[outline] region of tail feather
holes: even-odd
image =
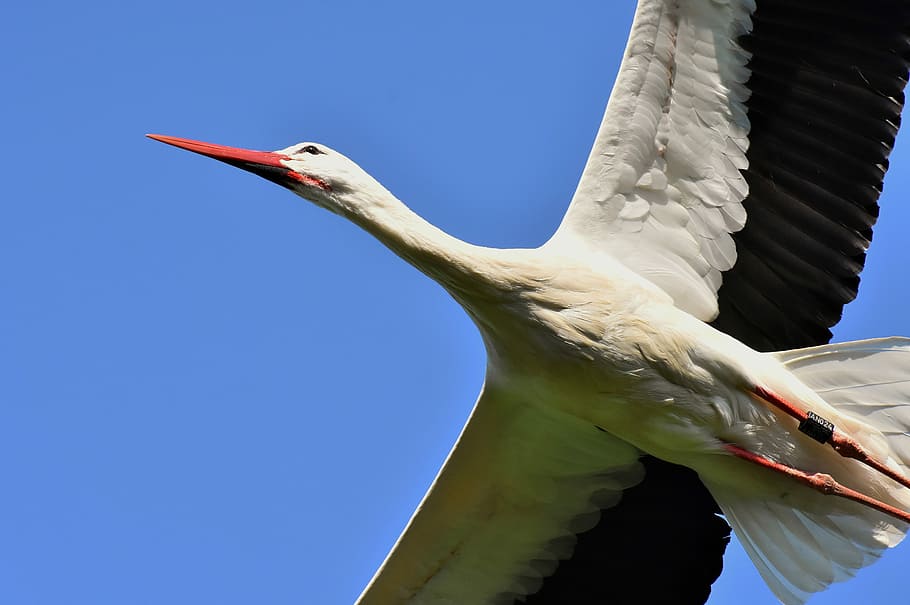
[[[729,484],[715,483],[704,477],[709,488],[765,581],[783,603],[797,605],[834,582],[845,580],[877,559],[883,551],[899,543],[908,529],[906,524],[864,506],[804,489],[796,490],[786,477],[781,477],[782,495],[769,493],[765,499],[739,490]],[[836,425],[848,427],[859,441],[884,457],[886,464],[908,471],[910,464],[910,338],[888,338],[828,345],[773,354],[788,370],[829,404]],[[906,509],[910,503],[910,491],[853,461],[842,467],[847,476],[835,476],[839,481]]]
[[[832,583],[842,581],[853,576],[857,570],[875,561],[887,545],[863,539],[865,527],[841,528],[823,516],[792,508],[786,504],[737,498],[729,493],[724,495],[721,506],[744,548],[755,564],[764,580],[781,601],[788,605],[802,604],[814,593],[822,590]]]
[[[863,421],[882,433],[894,455],[893,462],[907,471],[910,460],[910,404],[910,342],[909,338],[893,337],[834,344],[782,352],[772,354],[805,384],[814,390],[826,401],[840,412]]]

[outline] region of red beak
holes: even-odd
[[[240,162],[280,168],[285,168],[279,161],[290,159],[288,156],[272,152],[267,152],[243,149],[170,136],[151,134],[147,134],[149,138],[232,164]]]
[[[291,188],[294,184],[305,180],[302,176],[283,165],[281,160],[289,160],[289,156],[277,153],[243,149],[181,138],[154,134],[147,134],[149,138],[212,158],[253,173],[285,187]]]

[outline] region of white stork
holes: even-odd
[[[910,521],[910,341],[898,338],[825,345],[844,305],[855,296],[890,150],[899,122],[910,56],[910,3],[900,0],[640,0],[616,85],[578,188],[557,233],[538,250],[498,250],[466,244],[427,224],[349,159],[319,143],[301,143],[273,152],[257,152],[162,136],[155,138],[253,171],[360,225],[450,292],[476,322],[488,350],[487,380],[473,413],[433,486],[358,603],[365,605],[436,603],[703,603],[718,572],[730,527],[715,514],[722,511],[770,587],[783,603],[799,603],[834,582],[845,579],[902,539]]]

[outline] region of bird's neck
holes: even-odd
[[[341,200],[340,208],[342,214],[374,236],[391,250],[443,286],[462,303],[472,296],[482,295],[491,286],[488,282],[493,250],[469,244],[444,232],[419,216],[375,180],[370,187],[364,187],[357,192],[357,198],[348,201]]]

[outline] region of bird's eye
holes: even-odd
[[[298,154],[306,153],[309,154],[316,155],[325,153],[317,147],[313,145],[306,145],[297,151]]]

